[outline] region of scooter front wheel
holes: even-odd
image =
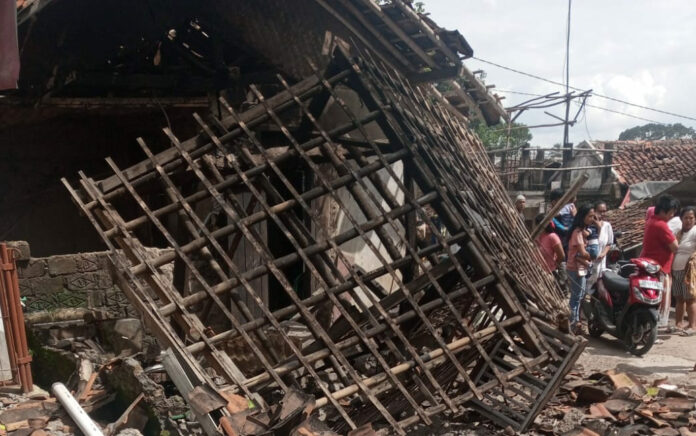
[[[594,337],[595,338],[599,338],[604,333],[604,329],[596,318],[594,314],[588,322],[588,329],[590,336]]]
[[[633,313],[632,319],[627,320],[627,328],[624,337],[624,341],[630,353],[639,356],[646,354],[653,346],[657,337],[657,323],[650,313],[638,311]]]

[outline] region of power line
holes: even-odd
[[[592,105],[586,103],[586,105],[592,108],[614,113],[622,115],[628,117],[645,121],[656,124],[664,125],[665,123],[645,118],[619,111],[599,106]],[[544,95],[538,94],[525,92],[506,90],[500,89],[496,89],[496,92],[500,92],[505,93],[522,95],[529,96],[535,96],[540,97]]]
[[[653,120],[637,116],[623,112],[614,110],[608,108],[587,104],[589,107],[605,111],[622,115],[636,119],[656,124],[664,125],[665,123],[660,122]]]
[[[586,104],[583,108],[583,119],[585,130],[588,136],[589,139],[590,137],[590,141],[594,142],[594,141],[588,127],[587,117],[586,106],[587,108]]]
[[[572,0],[568,0],[568,10],[566,34],[565,73],[565,89],[566,99],[565,118],[563,138],[563,142],[564,148],[569,142],[569,117],[570,111],[569,84],[570,62],[569,58],[570,54],[570,42],[571,18]],[[572,143],[571,145],[570,144],[572,150]]]
[[[593,93],[594,96],[635,107],[680,118],[696,121],[696,118],[671,112],[653,108],[641,105],[601,94]],[[565,87],[565,84],[533,74],[525,72],[490,61],[473,56],[472,58],[484,63],[525,76],[539,80],[559,86]],[[583,89],[571,86],[568,88],[578,91],[584,91]]]

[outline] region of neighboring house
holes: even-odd
[[[583,172],[587,172],[591,177],[581,191],[589,196],[600,197],[623,205],[646,198],[650,198],[682,180],[696,174],[696,140],[685,139],[683,140],[636,141],[585,141],[574,147],[574,153],[568,167],[585,167],[586,169],[571,172],[571,181]],[[560,173],[554,175],[554,179],[560,180]]]
[[[578,194],[578,203],[594,202],[600,199],[607,201],[611,208],[622,208],[613,212],[612,219],[617,220],[627,230],[619,244],[629,249],[642,243],[642,227],[644,220],[637,211],[643,203],[651,205],[653,197],[664,191],[673,193],[685,204],[693,204],[696,187],[688,180],[696,174],[696,140],[678,140],[646,141],[584,141],[573,147],[572,156],[566,167],[582,169],[570,172],[570,184],[583,173],[588,173],[589,179]],[[560,186],[564,171],[549,171],[552,167],[536,159],[532,161],[530,152],[521,149],[516,160],[508,154],[502,156],[495,154],[494,163],[504,183],[511,180],[506,186],[513,196],[521,192],[527,196],[529,205],[542,203],[547,192],[555,186]],[[545,170],[515,171],[519,167],[541,168],[543,164]],[[556,167],[561,167],[560,162],[554,162]]]
[[[618,179],[617,168],[612,166],[613,153],[604,151],[607,144],[597,142],[584,141],[573,147],[572,156],[566,166],[570,168],[581,168],[577,170],[571,170],[569,177],[570,184],[583,173],[589,174],[589,179],[582,188],[578,196],[582,200],[594,200],[600,198],[611,201],[622,197],[623,193]],[[566,171],[559,171],[551,174],[545,187],[550,188],[561,185],[562,180]]]
[[[635,201],[621,208],[610,210],[607,215],[607,219],[612,225],[615,232],[620,231],[622,235],[617,242],[619,247],[623,249],[627,256],[637,255],[642,244],[644,234],[646,209],[654,204],[654,197],[650,197],[639,201]],[[692,173],[692,176],[685,179],[678,183],[674,184],[659,194],[671,194],[678,199],[682,206],[692,205],[696,205],[696,174]]]
[[[663,191],[673,185],[696,174],[696,140],[666,140],[662,141],[620,141],[604,144],[609,144],[619,152],[614,155],[614,162],[618,165],[616,169],[618,180],[627,190],[624,204],[644,198],[649,198]]]

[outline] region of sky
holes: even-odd
[[[570,60],[570,85],[636,104],[696,118],[696,106],[693,98],[696,86],[696,0],[573,0],[571,11]],[[559,82],[564,82],[565,42],[568,7],[568,0],[422,0],[432,19],[442,27],[459,30],[473,48],[475,57]],[[650,122],[679,123],[696,128],[696,121],[654,112],[594,96],[587,103],[649,120],[642,120],[589,107],[578,118],[579,122],[570,129],[570,141],[576,143],[586,140],[616,140],[622,130]],[[495,85],[494,91],[505,98],[503,105],[510,106],[533,97],[501,92],[511,91],[541,94],[563,91],[562,87],[520,75],[470,58],[464,64],[472,71],[482,69],[486,72],[485,84]],[[562,142],[563,132],[561,127],[532,129],[534,146],[548,146]],[[542,109],[521,115],[519,121],[529,125],[546,124],[554,122]],[[558,108],[552,112],[563,117],[564,109]]]

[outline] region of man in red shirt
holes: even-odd
[[[662,195],[658,199],[655,207],[654,214],[647,222],[644,236],[642,252],[640,256],[652,259],[659,263],[663,272],[664,293],[660,309],[660,319],[658,325],[661,327],[668,327],[669,313],[671,305],[670,297],[671,291],[670,287],[671,283],[670,275],[673,258],[678,246],[676,238],[670,229],[667,223],[675,214],[679,208],[679,202],[673,197],[669,195]]]

